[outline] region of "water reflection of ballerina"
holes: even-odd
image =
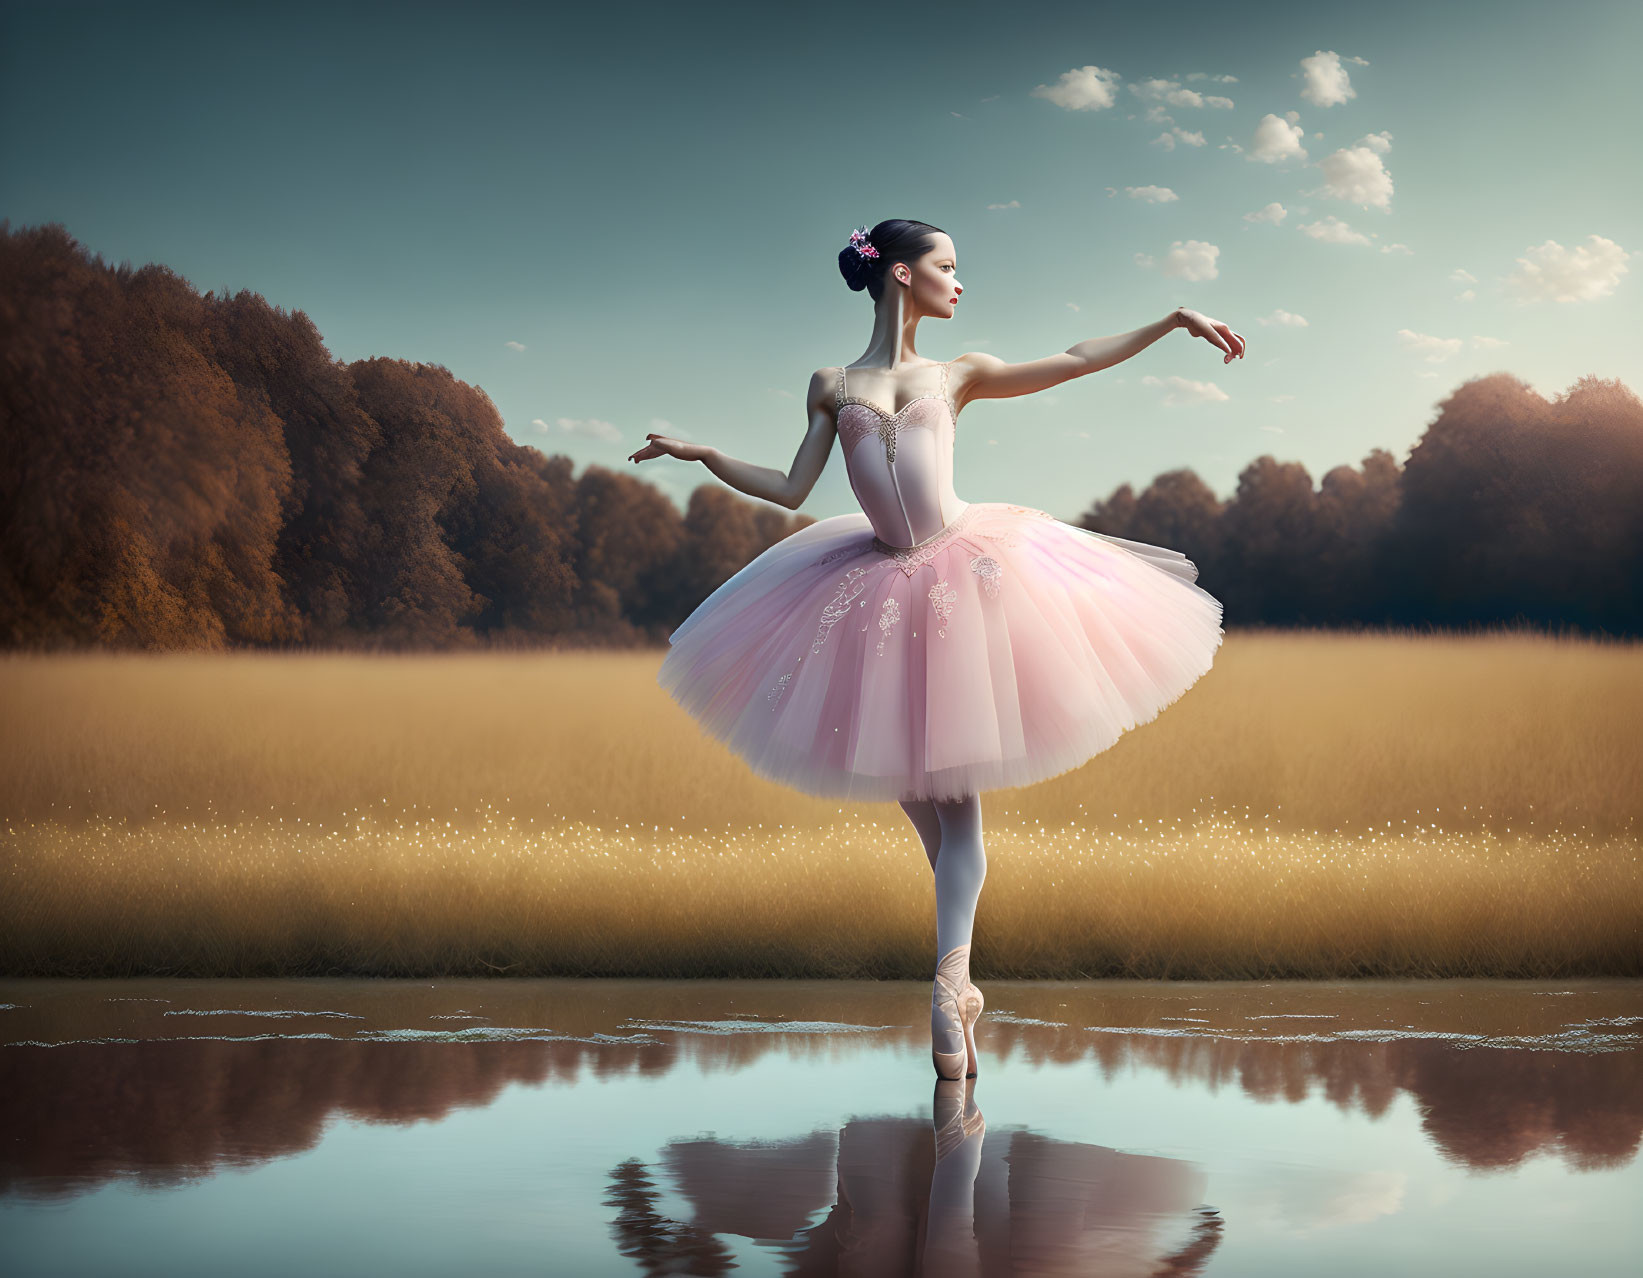
[[[969,1080],[938,1081],[931,1127],[915,1119],[854,1119],[835,1134],[818,1132],[790,1141],[738,1145],[711,1139],[673,1142],[662,1152],[661,1163],[692,1212],[689,1221],[670,1220],[658,1207],[659,1195],[644,1166],[631,1160],[613,1171],[607,1203],[621,1209],[613,1225],[622,1251],[654,1272],[722,1273],[735,1266],[722,1236],[750,1238],[783,1257],[781,1272],[796,1277],[829,1274],[979,1278],[989,1275],[1192,1275],[1200,1272],[1221,1239],[1222,1219],[1201,1201],[1206,1176],[1194,1163],[1059,1140],[1017,1129],[988,1135]]]
[[[960,500],[953,487],[956,416],[970,400],[1027,395],[1120,363],[1179,327],[1213,343],[1229,361],[1244,355],[1244,339],[1225,325],[1184,307],[1130,333],[1080,342],[1062,353],[1018,365],[975,351],[941,364],[917,355],[914,335],[922,317],[951,318],[960,295],[953,240],[926,223],[893,219],[854,233],[838,260],[851,289],[868,291],[876,306],[869,347],[853,365],[818,369],[806,393],[809,430],[788,473],[736,460],[711,447],[652,433],[632,461],[668,456],[697,461],[738,490],[797,510],[815,485],[837,438],[861,511],[818,520],[769,548],[724,582],[673,631],[658,680],[682,706],[761,775],[816,795],[901,802],[935,872],[938,960],[931,1007],[932,1055],[939,1077],[975,1075],[974,1025],[985,1000],[968,978],[973,922],[986,868],[979,799],[983,790],[1029,785],[1076,767],[1158,713],[1207,672],[1223,636],[1221,603],[1196,584],[1197,568],[1180,552],[1075,528],[1029,506]]]
[[[932,1172],[928,1213],[918,1239],[916,1272],[953,1278],[969,1278],[982,1273],[980,1243],[975,1227],[975,1192],[984,1144],[986,1122],[973,1097],[973,1080],[942,1079],[936,1082],[932,1121],[935,1129],[935,1164]]]

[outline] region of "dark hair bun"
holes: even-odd
[[[853,244],[848,244],[838,254],[840,272],[848,286],[854,291],[868,290],[875,304],[883,298],[885,284],[885,273],[890,262],[914,262],[930,252],[934,245],[933,235],[943,232],[930,224],[902,219],[887,219],[872,227],[868,234],[868,242],[878,252],[876,257],[862,256]]]
[[[876,259],[865,258],[852,246],[848,246],[839,253],[839,265],[842,276],[852,291],[860,291],[867,287],[870,275],[875,273]]]

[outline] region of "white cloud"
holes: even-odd
[[[1381,253],[1394,253],[1402,255],[1413,255],[1413,250],[1407,245],[1401,242],[1393,242],[1395,243],[1380,246]]]
[[[1461,351],[1465,344],[1462,338],[1441,338],[1433,335],[1418,333],[1408,329],[1399,329],[1397,335],[1406,350],[1420,355],[1429,363],[1445,362]]]
[[[1160,203],[1177,201],[1179,197],[1172,189],[1154,185],[1140,187],[1128,187],[1124,188],[1127,194],[1132,198],[1154,203]]]
[[[1475,335],[1472,340],[1473,348],[1478,349],[1495,349],[1509,345],[1509,341],[1481,335]]]
[[[1472,289],[1467,289],[1456,295],[1456,300],[1465,301],[1471,301],[1476,299],[1476,291]]]
[[[1329,214],[1318,221],[1298,226],[1298,230],[1312,238],[1324,243],[1369,245],[1371,241],[1368,236],[1351,228],[1349,224]]]
[[[1352,146],[1340,149],[1318,163],[1325,179],[1325,186],[1320,193],[1365,207],[1371,206],[1389,209],[1393,190],[1392,180],[1380,157],[1390,149],[1390,135],[1384,132],[1367,136]]]
[[[1274,201],[1268,204],[1258,211],[1243,214],[1244,221],[1270,224],[1275,226],[1280,225],[1289,213],[1279,202]]]
[[[1021,206],[1018,199],[1013,199],[1009,201],[1001,203],[992,203],[985,206],[987,210],[994,210],[1020,208]]]
[[[1478,280],[1463,268],[1458,268],[1447,277],[1451,282],[1469,284],[1475,284]]]
[[[1133,82],[1127,87],[1144,103],[1181,107],[1203,107],[1204,98],[1194,90],[1183,88],[1178,81],[1155,78],[1138,82]]]
[[[1224,96],[1206,96],[1184,87],[1176,80],[1155,78],[1129,84],[1130,91],[1148,106],[1146,119],[1163,122],[1171,121],[1165,110],[1170,107],[1182,108],[1231,110],[1234,106],[1233,100]]]
[[[575,419],[559,417],[551,424],[540,418],[532,420],[532,426],[542,433],[564,434],[601,441],[612,442],[620,441],[623,437],[621,431],[612,423],[599,419]]]
[[[1263,325],[1277,325],[1299,327],[1309,327],[1309,322],[1304,317],[1277,307],[1268,317],[1259,318],[1258,322]]]
[[[1398,1214],[1403,1205],[1408,1178],[1406,1173],[1374,1170],[1358,1172],[1338,1171],[1327,1167],[1296,1164],[1277,1167],[1240,1203],[1240,1221],[1266,1238],[1304,1238]]]
[[[1030,96],[1043,98],[1067,110],[1096,110],[1109,108],[1114,105],[1121,77],[1117,72],[1092,65],[1065,72],[1054,86],[1039,85],[1032,90]]]
[[[1366,1223],[1381,1217],[1395,1214],[1401,1209],[1408,1178],[1404,1172],[1384,1171],[1360,1171],[1352,1175],[1351,1182],[1323,1200],[1315,1223],[1320,1227]]]
[[[1357,95],[1351,85],[1349,75],[1342,65],[1340,55],[1334,52],[1318,51],[1313,55],[1300,61],[1305,83],[1301,90],[1301,97],[1317,106],[1324,107],[1341,104]],[[1349,59],[1363,65],[1368,65],[1360,59]]]
[[[1612,294],[1621,277],[1628,272],[1627,262],[1631,256],[1614,241],[1592,233],[1583,244],[1568,249],[1550,238],[1542,245],[1525,250],[1528,256],[1517,258],[1519,269],[1504,280],[1508,292],[1525,302],[1549,300],[1559,302],[1589,301]]]
[[[1176,126],[1153,140],[1153,144],[1160,145],[1166,150],[1173,150],[1178,140],[1185,145],[1199,147],[1206,145],[1205,137],[1201,131],[1189,131]]]
[[[517,351],[523,351],[527,349],[523,344],[513,340],[509,340],[503,344],[506,348]]]
[[[1293,158],[1305,160],[1307,155],[1302,143],[1304,132],[1298,125],[1269,112],[1260,121],[1256,127],[1251,147],[1246,154],[1250,160],[1271,164]]]
[[[1163,256],[1161,270],[1165,276],[1193,281],[1211,280],[1218,277],[1216,259],[1220,249],[1213,244],[1197,240],[1173,241],[1170,248]],[[1149,268],[1155,265],[1155,259],[1149,255],[1138,253],[1133,256],[1138,265]]]
[[[1141,379],[1143,385],[1164,387],[1166,391],[1163,403],[1170,406],[1187,404],[1228,401],[1231,397],[1212,382],[1201,381],[1173,375],[1162,378],[1148,374]]]
[[[1282,394],[1270,397],[1270,401],[1274,403],[1283,403],[1291,401],[1297,398],[1292,394]]]

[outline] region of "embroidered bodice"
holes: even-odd
[[[877,537],[889,547],[912,547],[946,529],[970,504],[959,500],[953,486],[956,412],[946,390],[950,361],[940,365],[940,391],[915,397],[892,414],[870,401],[846,394],[846,369],[840,368],[836,410],[837,428],[850,484]]]

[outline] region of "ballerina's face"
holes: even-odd
[[[915,309],[920,313],[934,316],[951,317],[963,290],[956,277],[956,249],[950,237],[943,233],[936,233],[932,249],[915,262],[902,264],[910,273],[909,285]]]

